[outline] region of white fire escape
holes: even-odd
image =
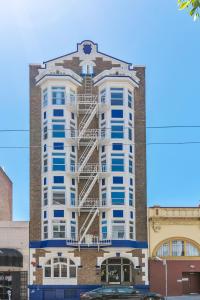
[[[92,76],[85,76],[84,89],[84,94],[81,95],[77,95],[77,104],[76,106],[78,114],[82,114],[82,118],[78,126],[77,143],[79,148],[84,148],[79,158],[78,163],[75,167],[75,171],[79,181],[83,179],[85,180],[85,184],[79,194],[78,199],[77,208],[80,216],[82,212],[87,213],[87,215],[82,225],[79,229],[79,233],[77,237],[73,240],[71,239],[66,241],[69,244],[80,246],[87,246],[96,245],[98,248],[102,245],[107,245],[111,243],[107,240],[103,241],[100,241],[98,236],[94,236],[88,233],[95,219],[99,215],[100,202],[100,198],[89,198],[93,188],[97,182],[99,178],[99,173],[103,170],[100,170],[99,162],[89,163],[90,158],[94,152],[98,147],[99,141],[99,129],[91,129],[91,124],[95,117],[98,112],[98,100],[97,96],[92,93]]]

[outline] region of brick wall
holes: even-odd
[[[11,221],[12,219],[12,183],[11,181],[1,167],[0,168],[0,221]]]
[[[41,94],[40,87],[36,86],[35,82],[35,78],[38,74],[38,70],[40,67],[40,65],[30,65],[30,110],[30,240],[41,240],[41,147]]]

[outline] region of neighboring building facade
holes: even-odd
[[[12,220],[12,183],[8,176],[6,174],[4,170],[0,167],[0,221],[7,220]]]
[[[193,293],[200,293],[200,207],[162,207],[156,206],[148,209],[149,231],[149,271],[150,287],[151,291],[159,292],[164,295],[168,294],[168,296],[181,295]]]
[[[9,299],[8,294],[11,290],[12,300],[28,300],[27,289],[28,280],[29,258],[29,234],[28,236],[29,228],[29,222],[19,221],[0,221],[0,299]]]
[[[12,182],[6,174],[3,169],[0,168],[0,299],[9,299],[9,293],[13,300],[28,300],[27,289],[28,277],[29,255],[29,222],[12,221]]]
[[[147,231],[146,204],[145,91],[145,68],[134,66],[98,51],[97,45],[91,41],[84,41],[77,45],[77,51],[48,61],[41,65],[30,65],[30,142],[31,146],[30,161],[30,299],[64,299],[82,289],[90,289],[105,283],[132,284],[144,287],[148,285]]]

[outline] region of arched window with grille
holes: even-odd
[[[200,256],[200,246],[195,242],[189,239],[181,238],[170,238],[159,243],[153,252],[153,256],[162,257],[193,257]]]

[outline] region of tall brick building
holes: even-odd
[[[12,183],[10,179],[2,168],[0,166],[0,221],[11,221],[12,217]]]
[[[107,283],[139,285],[143,287],[148,285],[147,262],[146,180],[145,117],[145,68],[141,66],[134,66],[124,61],[98,51],[98,45],[90,41],[84,41],[77,45],[77,51],[45,62],[43,65],[30,65],[30,142],[31,146],[30,165],[30,278],[30,299],[64,299],[76,294],[81,290],[92,288]]]

